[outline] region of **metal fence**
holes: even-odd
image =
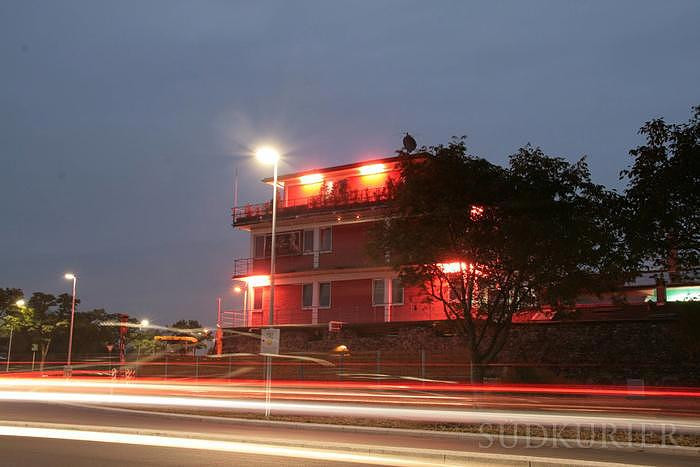
[[[401,381],[408,383],[460,383],[470,381],[474,368],[462,356],[435,353],[427,349],[417,349],[411,353],[379,351],[355,352],[350,348],[344,352],[292,354],[272,359],[274,380],[357,381],[362,382]],[[624,385],[630,380],[643,380],[647,385],[664,386],[700,386],[700,368],[692,363],[673,365],[654,365],[641,363],[634,365],[598,364],[537,364],[493,363],[479,367],[486,383],[573,384],[591,384]],[[107,356],[90,358],[82,357],[72,363],[73,375],[80,376],[127,379],[144,378],[199,380],[204,379],[237,380],[264,379],[264,356],[239,353],[220,356],[161,354],[136,360],[130,358],[123,365],[116,359],[110,361]],[[42,371],[36,362],[33,371],[31,361],[12,361],[7,372],[2,366],[0,376],[63,376],[64,361],[46,361]]]

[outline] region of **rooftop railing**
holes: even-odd
[[[388,199],[388,192],[386,187],[379,187],[325,194],[293,199],[279,200],[277,208],[279,216],[290,215],[296,215],[304,212],[337,208],[342,207],[368,205],[383,202]],[[236,207],[232,208],[233,224],[261,221],[271,217],[272,211],[272,201]]]

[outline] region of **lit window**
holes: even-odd
[[[324,283],[319,283],[319,308],[329,308],[331,301],[331,282],[326,282]]]
[[[384,305],[385,301],[384,298],[384,294],[385,286],[384,279],[373,279],[372,296],[372,303],[376,306],[380,305]]]
[[[404,303],[404,289],[400,279],[392,279],[392,304],[396,304],[401,305]]]
[[[332,230],[330,226],[326,228],[320,228],[320,251],[326,252],[331,251],[332,247]]]
[[[254,295],[253,304],[253,309],[256,310],[261,310],[263,306],[263,288],[261,287],[256,287],[254,288],[253,289],[253,297]]]
[[[313,305],[313,283],[302,284],[302,308],[311,308]]]
[[[303,253],[309,253],[313,252],[314,248],[314,230],[305,230],[303,234]]]

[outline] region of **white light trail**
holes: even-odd
[[[536,424],[562,426],[575,424],[605,427],[623,427],[627,429],[662,430],[672,426],[676,432],[691,433],[700,433],[700,420],[680,417],[656,417],[652,418],[630,417],[608,414],[545,413],[507,410],[447,409],[384,407],[369,405],[330,403],[294,402],[277,401],[270,403],[270,409],[280,414],[297,415],[337,416],[411,420],[452,423]],[[39,392],[0,391],[0,400],[18,401],[64,402],[126,406],[133,405],[178,407],[233,410],[260,412],[265,411],[267,405],[264,401],[252,400],[202,398],[176,396],[93,394]]]

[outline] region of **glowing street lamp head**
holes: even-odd
[[[234,292],[238,294],[239,292],[240,294],[242,290],[240,286],[235,286],[233,290]]]
[[[257,159],[261,162],[267,164],[274,164],[279,160],[280,156],[278,151],[272,147],[268,146],[264,146],[257,149],[255,153]]]
[[[64,276],[65,279],[68,280],[75,280],[76,276],[72,273],[66,273]]]
[[[26,303],[24,299],[20,299],[16,301],[15,304],[18,307],[24,307]]]
[[[146,327],[149,326],[150,322],[148,321],[150,320],[144,319],[142,320],[141,320],[140,324],[142,327]]]

